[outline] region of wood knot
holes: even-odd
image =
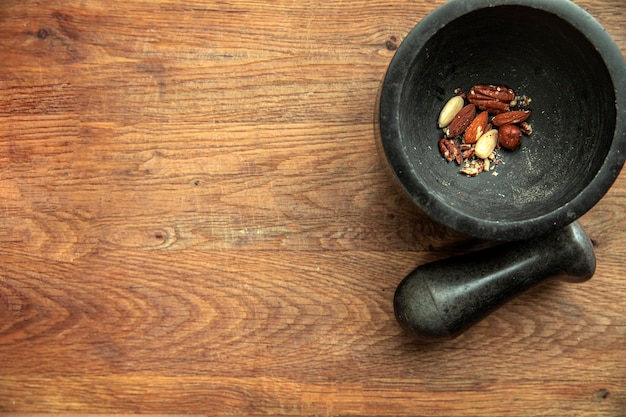
[[[394,51],[398,48],[399,44],[398,39],[396,36],[392,35],[386,40],[385,45],[386,49],[391,50],[389,51]]]
[[[47,30],[44,28],[43,28],[39,30],[36,35],[40,40],[44,40],[48,38],[49,34],[48,30]]]

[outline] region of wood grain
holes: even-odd
[[[377,149],[376,102],[384,74],[394,51],[415,23],[444,1],[206,1],[28,1],[4,0],[0,8],[0,410],[24,416],[41,412],[218,415],[559,416],[626,416],[626,284],[623,273],[626,250],[626,177],[622,174],[605,198],[580,220],[596,245],[598,268],[592,281],[580,284],[549,283],[511,302],[462,336],[446,343],[416,343],[401,330],[393,318],[392,299],[396,284],[417,265],[464,252],[480,244],[432,222],[409,202],[390,179]],[[625,10],[621,0],[576,1],[603,24],[626,56]]]

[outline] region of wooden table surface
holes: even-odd
[[[148,0],[2,0],[0,8],[0,412],[165,413],[213,415],[554,416],[626,416],[626,218],[626,173],[622,174],[607,195],[580,220],[595,243],[598,266],[594,279],[582,284],[549,283],[519,297],[453,341],[420,344],[404,333],[393,317],[392,298],[398,282],[417,265],[461,253],[472,241],[433,222],[410,203],[390,178],[377,150],[376,103],[384,74],[397,46],[416,23],[444,1]],[[578,0],[608,31],[626,56],[626,6],[622,0]]]

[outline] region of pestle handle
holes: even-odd
[[[579,223],[575,222],[557,231],[535,239],[507,243],[480,251],[419,266],[400,283],[395,292],[394,307],[396,318],[401,325],[420,339],[427,340],[455,337],[514,297],[548,280],[559,279],[571,282],[584,282],[593,276],[596,264],[592,243]]]

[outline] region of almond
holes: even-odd
[[[524,121],[529,117],[531,112],[528,110],[517,110],[498,114],[492,118],[492,124],[497,127],[508,124],[515,124],[520,123]]]
[[[482,135],[482,134],[486,132],[488,123],[488,111],[483,111],[477,115],[467,128],[465,132],[464,143],[471,144],[475,143]]]
[[[481,136],[476,143],[474,148],[475,156],[482,159],[488,158],[489,156],[494,150],[498,142],[498,131],[494,129],[491,129]]]
[[[462,108],[463,108],[464,102],[463,98],[460,96],[453,97],[445,104],[440,113],[438,121],[439,128],[443,128],[447,127]]]
[[[461,135],[467,128],[470,124],[474,118],[476,114],[476,106],[473,104],[469,104],[464,106],[453,119],[449,126],[447,128],[445,132],[448,138],[453,138]]]

